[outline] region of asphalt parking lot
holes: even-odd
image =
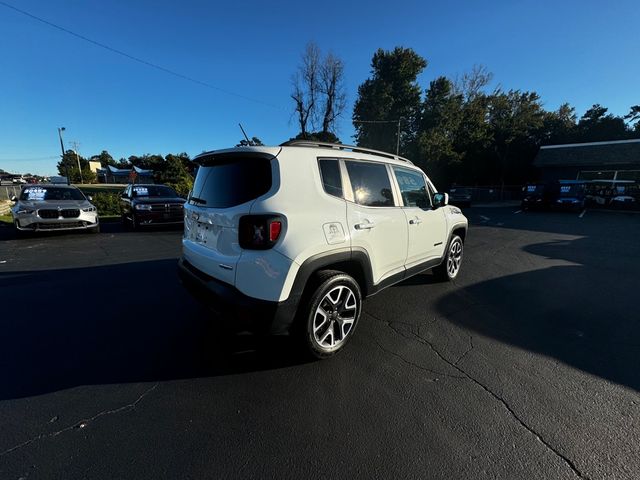
[[[470,227],[462,272],[454,284],[434,283],[430,274],[415,277],[368,299],[357,333],[346,351],[328,361],[305,363],[293,355],[286,339],[273,339],[266,346],[247,336],[229,338],[212,315],[198,305],[178,284],[175,266],[180,250],[180,231],[127,232],[118,225],[104,225],[100,235],[76,234],[13,239],[9,227],[0,227],[0,426],[0,479],[140,478],[373,478],[632,479],[640,477],[640,241],[640,215],[620,213],[517,213],[517,207],[469,208]]]

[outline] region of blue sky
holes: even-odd
[[[254,102],[185,81],[92,45],[0,5],[2,75],[0,81],[0,169],[53,175],[59,149],[56,127],[66,126],[65,141],[80,141],[80,153],[86,157],[106,149],[115,157],[187,151],[191,156],[205,150],[233,146],[241,137],[238,122],[249,132],[269,144],[281,143],[297,133],[291,114],[290,79],[306,43],[311,40],[341,57],[346,65],[346,83],[349,106],[337,132],[344,143],[352,141],[351,109],[358,85],[369,76],[371,55],[377,48],[412,47],[430,63],[419,80],[425,89],[435,76],[460,74],[477,64],[485,64],[502,87],[538,91],[548,109],[569,101],[580,115],[593,103],[600,103],[616,114],[626,114],[631,105],[640,103],[640,5],[636,0],[602,1],[558,1],[428,2],[424,1],[312,2],[230,2],[150,0],[1,0],[101,43],[232,92],[259,100]]]

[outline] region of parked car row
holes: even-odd
[[[624,180],[610,181],[596,180],[592,181],[580,180],[561,180],[556,182],[540,183],[531,183],[523,187],[523,195],[521,206],[522,210],[544,209],[581,210],[587,207],[603,207],[621,209],[631,209],[640,207],[640,188],[636,182]]]
[[[62,184],[23,185],[19,196],[11,198],[15,204],[10,211],[16,231],[20,233],[59,230],[84,230],[96,233],[100,230],[98,209],[92,203],[92,196],[86,196],[77,186]],[[146,226],[162,224],[183,224],[183,206],[185,202],[171,187],[154,184],[135,184],[126,186],[120,197],[120,210],[123,223],[127,226],[134,229]]]

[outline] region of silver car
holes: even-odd
[[[99,232],[99,223],[97,209],[90,201],[91,197],[87,198],[77,187],[69,185],[47,184],[35,184],[23,187],[19,198],[13,197],[15,204],[11,210],[14,224],[17,230],[22,232],[27,231],[78,230],[84,229],[95,233]]]

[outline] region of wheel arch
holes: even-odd
[[[365,250],[353,250],[349,248],[344,249],[336,250],[312,256],[303,262],[299,269],[293,284],[291,292],[292,296],[302,297],[310,284],[310,281],[317,272],[325,270],[335,270],[343,272],[351,276],[358,284],[361,290],[362,296],[366,297],[373,284],[370,259]]]
[[[453,228],[451,236],[456,235],[458,235],[461,239],[464,244],[467,232],[467,227],[466,227],[462,225],[459,225]]]

